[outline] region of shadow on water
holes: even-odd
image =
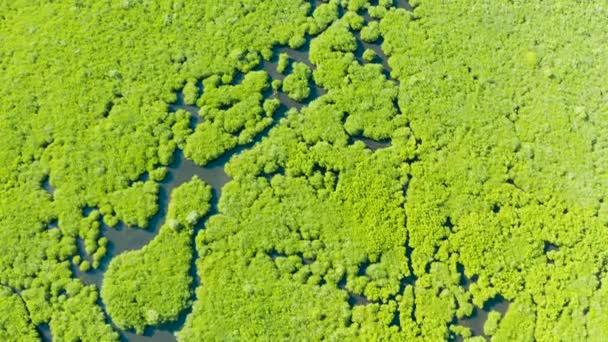
[[[202,121],[201,117],[199,115],[199,107],[195,105],[189,105],[185,104],[185,99],[184,95],[183,90],[179,90],[176,94],[177,99],[175,103],[169,105],[169,112],[173,113],[180,109],[188,112],[191,114],[189,127],[194,130],[197,125]],[[202,80],[197,83],[199,91],[197,98],[201,96],[203,91]]]
[[[308,55],[309,57],[309,52],[311,41],[311,37],[306,35],[306,42],[300,47],[296,49],[291,48],[287,46],[275,46],[273,49],[273,58],[278,58],[279,54],[284,53],[288,55],[292,61],[299,62],[303,63],[313,70],[316,68],[310,61]],[[288,67],[287,72],[291,71]]]
[[[409,11],[413,11],[414,8],[411,5],[408,0],[395,0],[394,2],[396,7],[405,9]]]
[[[51,196],[52,197],[54,196],[55,188],[50,184],[50,180],[49,177],[47,177],[43,180],[42,185],[43,189],[48,192]]]
[[[462,325],[460,326],[468,327],[471,331],[472,336],[480,336],[488,338],[483,331],[483,327],[491,311],[499,311],[503,317],[506,313],[510,303],[499,294],[493,298],[485,302],[482,308],[474,307],[474,311],[470,317],[459,319],[454,319],[453,324]],[[466,291],[468,291],[471,285],[477,282],[478,276],[474,275],[469,278],[465,275],[464,266],[458,262],[456,269],[460,277],[460,286]],[[449,341],[461,341],[463,340],[462,336],[451,334]]]
[[[367,305],[373,303],[368,298],[363,295],[355,293],[350,290],[346,287],[347,280],[347,276],[348,275],[344,274],[337,284],[338,289],[345,291],[348,295],[347,302],[351,308],[351,309],[357,306],[363,305]],[[358,272],[358,276],[364,275],[365,271],[360,268]],[[365,262],[363,268],[366,268],[369,262]]]
[[[73,274],[86,284],[95,284],[99,290],[102,285],[104,275],[112,259],[123,252],[140,249],[147,245],[156,235],[164,223],[168,208],[169,196],[173,189],[186,182],[196,175],[213,188],[212,212],[217,212],[217,204],[222,188],[230,179],[224,171],[224,164],[232,157],[233,153],[229,153],[204,167],[200,167],[192,161],[185,158],[181,150],[176,150],[172,163],[168,167],[168,172],[166,176],[160,183],[158,199],[159,203],[159,210],[152,218],[147,229],[128,226],[121,222],[115,228],[102,224],[101,229],[101,234],[108,239],[108,251],[106,255],[101,261],[99,267],[85,272],[80,271],[76,266],[72,265]],[[175,341],[174,332],[180,328],[185,320],[186,314],[182,314],[177,322],[146,329],[143,335],[138,335],[130,331],[124,331],[115,326],[108,317],[108,321],[121,336],[122,340],[129,341]],[[78,238],[77,242],[81,257],[86,260],[92,261],[90,256],[85,253],[84,244],[82,240]],[[83,212],[86,217],[94,208],[86,208]],[[105,311],[105,305],[100,298],[97,304]],[[145,180],[146,176],[140,179]]]
[[[292,100],[287,94],[282,91],[275,91],[269,98],[277,98],[285,108],[294,108],[300,111],[303,107],[308,105],[313,101],[326,94],[326,90],[317,86],[313,80],[309,80],[310,96],[300,102]],[[262,61],[259,68],[267,72],[271,79],[272,80],[278,80],[283,81],[287,75],[291,72],[291,66],[287,68],[284,74],[277,72],[278,60],[277,54],[269,61]],[[296,61],[302,62],[302,60],[293,59]],[[296,51],[298,50],[288,49],[291,51]]]
[[[381,140],[379,141],[364,137],[358,136],[350,136],[349,139],[349,144],[352,144],[358,141],[362,142],[367,148],[373,152],[374,152],[380,149],[386,148],[391,146],[391,141],[389,140]]]
[[[357,42],[357,48],[354,53],[356,60],[362,65],[372,63],[377,64],[381,64],[383,72],[387,80],[397,83],[399,83],[399,81],[391,77],[391,69],[388,63],[388,57],[382,48],[384,38],[380,36],[378,39],[373,42],[366,42],[361,39],[361,31],[357,31],[352,34],[354,34]],[[373,51],[376,56],[371,62],[366,62],[363,57],[364,52],[369,49]],[[397,7],[411,10],[411,7],[407,1],[398,1]],[[368,25],[371,21],[375,21],[366,10],[364,16],[363,14],[365,25]]]
[[[560,250],[559,246],[555,244],[548,241],[544,241],[543,252],[546,254],[552,252],[556,252]]]
[[[164,223],[169,203],[169,195],[175,188],[191,179],[195,175],[213,188],[214,194],[219,197],[223,185],[231,179],[225,173],[223,167],[228,158],[222,158],[204,167],[200,167],[190,160],[184,158],[182,151],[179,150],[175,153],[173,163],[169,165],[167,175],[160,183],[158,198],[159,204],[159,210],[151,219],[147,228],[130,227],[121,222],[114,227],[109,227],[102,222],[100,234],[108,239],[107,255],[101,260],[99,268],[85,272],[82,272],[74,266],[73,270],[75,275],[87,284],[94,284],[100,287],[103,280],[103,276],[112,258],[124,252],[143,248],[155,237]],[[77,243],[83,259],[91,261],[90,256],[86,254],[83,241],[78,238]],[[84,214],[90,213],[91,208],[86,208]]]
[[[308,58],[310,45],[312,37],[306,35],[306,42],[302,47],[295,49],[284,46],[277,46],[273,47],[273,57],[268,61],[262,60],[259,66],[254,70],[263,70],[267,72],[271,79],[271,81],[276,80],[284,81],[285,77],[293,71],[293,63],[298,62],[306,64],[313,71],[315,67]],[[299,102],[291,99],[287,94],[282,91],[276,91],[270,98],[277,98],[286,109],[294,108],[300,111],[303,107],[308,105],[315,100],[327,93],[325,89],[317,86],[311,77],[309,81],[310,94],[308,98]],[[290,61],[289,65],[283,73],[277,71],[279,55],[282,53],[288,54]]]
[[[57,229],[58,227],[58,220],[56,219],[52,219],[46,224],[46,228],[49,229]]]
[[[198,274],[196,264],[199,255],[195,243],[195,238],[199,231],[204,228],[204,224],[208,218],[218,212],[218,204],[222,188],[230,179],[224,171],[224,166],[234,155],[239,153],[240,149],[235,149],[208,164],[204,167],[200,167],[190,160],[186,159],[181,150],[176,151],[174,161],[169,167],[170,173],[163,182],[169,192],[180,184],[190,180],[194,174],[204,181],[212,187],[212,193],[211,208],[205,217],[201,218],[195,228],[193,235],[193,255],[191,260],[190,273],[193,280],[191,287],[191,302],[196,301],[195,292],[200,284],[200,277]],[[175,321],[163,324],[153,327],[146,327],[142,336],[129,331],[120,331],[121,337],[126,341],[176,341],[174,334],[182,328],[187,317],[192,312],[192,305],[181,312]]]
[[[468,291],[470,287],[473,283],[476,283],[478,279],[478,275],[474,275],[470,278],[465,275],[464,271],[464,267],[461,263],[457,264],[457,271],[460,275],[460,281],[459,285],[466,291]]]
[[[309,14],[309,16],[313,14],[316,9],[317,8],[322,4],[325,2],[322,0],[309,0],[309,2],[311,6]]]
[[[510,303],[501,296],[497,295],[492,299],[486,302],[482,308],[475,307],[472,316],[465,318],[456,320],[456,324],[468,327],[471,331],[472,336],[482,336],[488,339],[488,336],[484,334],[483,328],[488,316],[491,311],[499,311],[504,318]],[[456,336],[451,340],[457,341],[461,341],[463,340],[461,336]]]
[[[51,331],[49,325],[45,323],[36,326],[36,330],[42,342],[50,342],[53,340]]]
[[[349,295],[348,302],[351,307],[362,305],[366,305],[372,303],[364,296],[352,293],[349,293]]]
[[[371,43],[366,42],[361,39],[361,34],[359,30],[354,32],[357,42],[357,48],[354,53],[355,57],[360,64],[363,65],[371,63],[381,64],[383,68],[383,74],[386,76],[387,80],[392,80],[390,75],[391,69],[388,63],[388,59],[385,53],[382,49],[381,46],[384,40],[382,37],[378,38],[375,42]],[[376,57],[370,62],[368,62],[363,59],[363,53],[368,49],[374,51]]]
[[[10,290],[13,294],[17,296],[23,305],[26,312],[27,318],[27,324],[31,323],[31,313],[27,303],[24,299],[23,295],[21,290],[9,285],[0,284],[0,288],[4,288]],[[49,325],[46,323],[41,323],[34,327],[39,337],[41,342],[48,342],[52,341],[52,334]],[[5,328],[4,323],[0,318],[0,328]]]
[[[143,335],[137,335],[131,332],[124,332],[127,341],[176,341],[175,333],[182,329],[188,316],[194,310],[191,304],[188,308],[182,310],[175,321],[169,322],[153,327],[145,327]],[[196,302],[196,289],[201,285],[200,275],[198,274],[196,262],[198,261],[199,255],[196,245],[195,239],[200,230],[204,229],[204,225],[208,218],[218,213],[218,205],[221,187],[219,188],[213,187],[213,190],[210,210],[204,217],[200,219],[193,232],[193,253],[191,261],[189,274],[192,278],[192,284],[190,285],[191,303]]]

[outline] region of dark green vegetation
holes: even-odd
[[[605,130],[608,57],[606,5],[593,2],[518,0],[411,1],[414,11],[405,10],[403,1],[332,0],[313,4],[303,1],[87,1],[63,2],[20,0],[0,3],[0,307],[10,313],[0,318],[0,336],[5,340],[37,339],[35,327],[48,324],[56,340],[111,341],[120,338],[114,327],[138,330],[175,321],[181,313],[189,316],[176,330],[178,340],[408,340],[435,341],[454,339],[509,341],[604,340],[608,337],[606,274],[608,231]],[[196,178],[172,191],[164,226],[147,246],[114,257],[102,227],[127,225],[146,229],[159,209],[163,180],[178,149],[202,167],[224,155],[230,182],[223,187],[216,211],[209,187]],[[74,275],[100,271],[109,258],[101,299],[96,285],[86,285]],[[183,94],[183,108],[175,108],[178,90]],[[201,218],[205,229],[194,229]]]

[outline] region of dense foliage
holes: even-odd
[[[94,288],[73,285],[70,261],[78,252],[77,239],[82,238],[88,247],[85,253],[95,253],[100,241],[100,225],[85,221],[84,209],[98,207],[104,214],[103,218],[110,226],[118,220],[141,224],[154,210],[156,199],[153,186],[134,185],[151,191],[152,197],[130,190],[136,179],[147,170],[152,174],[160,164],[169,164],[177,144],[183,144],[190,120],[186,112],[176,115],[168,112],[168,104],[176,99],[174,91],[192,80],[218,74],[228,84],[238,70],[245,73],[258,63],[261,55],[270,56],[274,44],[301,45],[310,4],[288,0],[268,2],[244,1],[242,5],[231,0],[209,2],[164,0],[160,1],[83,1],[67,2],[18,0],[0,3],[0,174],[0,240],[4,246],[0,254],[0,283],[20,290],[35,325],[49,321],[54,338],[93,340],[116,339],[96,302]],[[46,181],[53,190],[50,194],[42,186]],[[58,228],[48,229],[56,220]]]
[[[411,1],[413,12],[394,6],[404,1],[330,0],[324,3],[292,0],[39,1],[16,0],[0,2],[0,301],[0,337],[4,340],[37,340],[36,326],[47,322],[56,340],[110,341],[119,339],[111,324],[140,332],[146,327],[173,321],[192,304],[192,310],[177,335],[178,340],[407,340],[436,341],[450,339],[510,341],[605,340],[608,336],[606,272],[608,235],[605,120],[606,116],[607,5],[595,2],[520,0]],[[145,230],[158,210],[163,182],[177,149],[203,167],[238,147],[243,149],[224,166],[232,180],[222,188],[217,210],[207,217],[212,199],[210,187],[196,177],[173,190],[163,227],[146,247],[113,257],[101,227],[123,224]],[[100,269],[104,257],[111,260],[101,290],[74,277],[79,270]],[[286,96],[307,105],[298,110],[278,101]],[[484,317],[480,330],[467,325],[470,317]],[[182,104],[198,110],[172,109],[180,90]],[[193,270],[201,280],[192,303]],[[196,235],[195,225],[204,218],[204,228]]]
[[[283,90],[288,96],[294,100],[299,101],[304,100],[310,96],[310,89],[309,84],[311,75],[311,71],[309,67],[305,64],[301,62],[297,62],[293,64],[293,72],[287,76],[285,78],[283,82]]]
[[[188,306],[190,297],[190,286],[192,282],[190,271],[190,265],[193,253],[192,240],[195,224],[208,212],[212,189],[196,177],[191,180],[181,185],[172,192],[165,224],[151,243],[140,250],[127,252],[113,259],[105,276],[101,292],[101,296],[114,323],[124,329],[134,328],[138,333],[142,333],[145,325],[154,325],[175,320],[180,312]]]
[[[5,341],[15,340],[24,341],[38,341],[38,336],[30,320],[29,314],[23,300],[8,287],[0,287],[0,309],[3,314],[0,317],[0,338]]]
[[[272,121],[273,110],[277,107],[268,106],[264,100],[262,92],[269,87],[267,74],[263,71],[257,71],[246,74],[241,84],[233,86],[229,85],[220,85],[220,78],[215,76],[207,78],[203,84],[205,91],[198,103],[200,107],[199,114],[204,121],[196,127],[196,131],[187,138],[184,150],[186,156],[199,164],[204,165],[209,161],[218,158],[226,151],[238,145],[242,145],[251,142],[254,136],[268,126]]]

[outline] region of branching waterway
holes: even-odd
[[[5,1],[0,5],[2,74],[0,105],[0,242],[0,308],[3,312],[0,340],[166,341],[249,340],[421,340],[425,341],[548,340],[584,340],[592,336],[608,336],[608,317],[602,310],[607,297],[608,191],[604,185],[605,134],[605,65],[596,61],[608,53],[608,46],[601,43],[608,19],[593,14],[607,6],[570,6],[567,0],[557,0],[551,11],[542,11],[543,0],[496,3],[478,0],[461,2],[381,0],[172,1],[169,7],[149,1],[91,1],[78,5],[65,1]]]
[[[121,222],[115,227],[101,226],[101,234],[108,239],[108,249],[98,268],[83,272],[73,265],[73,274],[87,284],[95,285],[99,290],[102,286],[104,275],[112,259],[118,255],[128,251],[141,249],[152,241],[164,223],[172,190],[191,179],[195,175],[212,187],[213,192],[210,211],[196,227],[193,237],[194,252],[190,273],[193,279],[191,291],[194,303],[195,289],[201,284],[196,268],[198,253],[194,239],[199,230],[203,229],[207,219],[218,212],[218,203],[223,187],[231,179],[224,171],[224,166],[234,155],[251,148],[265,137],[291,109],[301,110],[311,102],[327,94],[326,90],[317,86],[313,80],[309,80],[310,96],[305,100],[299,102],[292,99],[282,91],[268,91],[264,94],[266,99],[274,98],[280,100],[280,106],[274,114],[272,123],[256,136],[250,143],[234,148],[217,159],[202,167],[185,158],[183,151],[176,150],[172,164],[168,165],[168,172],[165,178],[159,183],[160,187],[158,198],[159,210],[151,219],[147,229],[128,226]],[[290,66],[284,73],[277,72],[279,54],[287,54],[291,60],[303,63],[314,70],[315,66],[310,62],[308,55],[312,37],[308,35],[306,42],[299,50],[282,46],[273,48],[273,57],[267,61],[262,61],[255,70],[265,70],[271,80],[283,80],[292,71]],[[106,314],[107,320],[125,341],[175,341],[174,333],[182,328],[187,315],[191,312],[191,308],[183,311],[175,322],[145,329],[143,335],[138,335],[131,331],[123,331],[113,324],[110,317]],[[363,56],[364,50],[372,50],[376,55],[371,63],[382,64],[383,73],[388,80],[392,80],[387,57],[382,49],[382,38],[374,43],[362,42],[360,32],[355,32],[357,43],[357,49],[354,53],[356,60],[363,64],[367,63]],[[169,111],[185,110],[191,114],[190,127],[193,130],[205,119],[199,116],[200,107],[185,104],[183,90],[177,92],[177,101],[169,106]],[[470,327],[475,335],[482,335],[480,328],[487,315],[486,308],[479,308],[473,317],[458,322]],[[390,140],[377,141],[361,136],[350,136],[350,142],[360,141],[372,151],[391,146]],[[364,305],[371,303],[365,296],[349,293],[349,302],[351,306]],[[38,329],[46,341],[52,339],[47,325],[40,325]],[[81,257],[85,260],[92,260],[84,251],[83,241],[77,241]],[[411,6],[405,1],[399,0],[397,6],[411,10]],[[237,84],[243,80],[244,74],[237,74],[232,83]],[[43,186],[51,195],[53,190],[47,181]],[[199,95],[204,92],[202,81],[198,81]],[[142,174],[139,181],[148,181],[148,174]],[[489,309],[502,309],[503,304],[499,303]],[[94,208],[86,208],[83,214],[87,216]],[[366,22],[373,20],[366,12],[364,16]],[[105,314],[105,306],[100,297],[99,303]],[[313,9],[319,5],[321,1],[313,1]],[[397,317],[392,324],[399,325],[398,312]]]
[[[221,193],[222,188],[230,179],[224,171],[225,164],[235,155],[252,147],[264,138],[268,133],[286,114],[288,110],[294,108],[298,110],[326,93],[323,89],[318,87],[311,82],[311,95],[306,101],[298,102],[291,99],[283,92],[279,91],[274,94],[266,94],[266,98],[277,98],[282,103],[273,118],[273,123],[265,129],[250,143],[233,149],[218,159],[202,167],[184,157],[183,151],[176,150],[172,164],[168,165],[168,172],[165,178],[159,183],[160,187],[158,196],[159,206],[159,211],[153,216],[147,229],[128,226],[121,222],[113,228],[102,223],[101,234],[108,239],[108,252],[101,262],[98,268],[83,272],[76,267],[72,266],[73,274],[87,284],[94,284],[99,290],[102,286],[104,275],[112,259],[118,255],[127,251],[141,249],[152,241],[164,223],[170,198],[171,191],[183,183],[188,181],[195,175],[213,188],[213,194],[210,211],[207,216],[197,225],[193,239],[208,217],[217,213],[217,206]],[[130,341],[168,341],[175,340],[173,333],[181,328],[190,310],[184,310],[176,322],[155,327],[146,328],[143,335],[138,335],[130,331],[125,331],[120,329],[112,323],[111,318],[106,315],[113,328],[120,333],[122,339]],[[303,48],[296,50],[288,48],[276,48],[274,57],[269,61],[263,61],[257,69],[266,71],[273,80],[278,79],[283,80],[285,76],[277,72],[278,53],[287,53],[293,60],[310,64],[307,57],[310,38]],[[180,109],[188,111],[191,115],[190,125],[193,130],[202,120],[197,106],[185,104],[183,91],[177,91],[177,101],[169,106],[170,111],[174,112]],[[191,275],[193,277],[192,294],[201,281],[196,271],[196,261],[198,254],[195,247],[191,268]],[[92,260],[84,251],[83,242],[79,240],[78,244],[82,259]],[[94,208],[88,208],[83,214],[87,216]],[[105,305],[99,298],[99,304],[105,312]],[[138,180],[145,181],[149,177],[145,174]],[[39,326],[40,331],[48,330],[48,326]],[[242,75],[237,75],[235,82],[242,80]],[[199,82],[201,94],[203,90],[200,81]]]

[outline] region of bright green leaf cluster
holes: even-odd
[[[22,299],[16,294],[12,292],[10,288],[4,287],[0,287],[0,309],[3,313],[0,317],[0,339],[7,341],[13,340],[26,341],[38,341],[38,336],[32,324],[26,307]]]
[[[204,121],[196,127],[193,134],[188,137],[184,150],[185,155],[200,165],[204,165],[211,160],[218,158],[226,151],[238,145],[242,145],[252,141],[255,135],[260,132],[272,122],[272,112],[265,112],[263,108],[264,98],[262,92],[269,87],[268,75],[263,71],[257,71],[246,74],[241,84],[235,85],[222,85],[218,77],[214,76],[203,81],[205,92],[198,102],[200,109],[199,114]]]
[[[283,91],[288,94],[290,98],[296,101],[302,101],[310,96],[310,87],[309,83],[312,73],[309,67],[305,64],[300,62],[293,63],[293,72],[285,77],[283,84]]]
[[[211,188],[196,177],[172,191],[166,222],[151,243],[140,250],[127,252],[113,259],[105,276],[101,292],[102,297],[107,306],[107,311],[116,325],[124,329],[134,328],[138,333],[142,333],[145,326],[151,326],[175,320],[181,311],[188,306],[190,297],[190,286],[192,282],[190,271],[190,265],[193,253],[192,241],[193,227],[210,209]]]
[[[280,73],[284,73],[288,67],[290,62],[289,55],[285,53],[280,53],[278,58],[277,71]]]
[[[362,29],[360,34],[361,36],[361,40],[365,42],[372,43],[376,41],[380,38],[380,32],[379,23],[376,21],[372,21],[366,26]]]

